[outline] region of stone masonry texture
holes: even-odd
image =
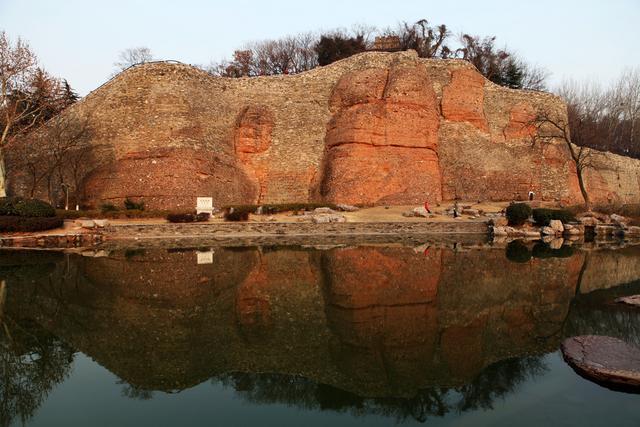
[[[105,202],[121,205],[125,198],[144,201],[148,209],[194,208],[197,197],[212,197],[216,206],[241,203],[330,202],[357,204],[408,204],[455,199],[480,200],[525,199],[529,191],[535,191],[539,198],[570,204],[583,203],[575,167],[563,140],[544,145],[532,144],[532,130],[527,124],[539,109],[554,112],[559,119],[566,118],[566,105],[557,97],[547,93],[507,89],[491,83],[466,62],[458,60],[425,60],[410,51],[393,53],[369,52],[297,75],[231,79],[214,77],[192,66],[169,62],[149,63],[129,69],[86,96],[68,112],[88,117],[99,161],[84,182],[84,206],[96,207]],[[585,173],[585,182],[593,200],[600,203],[640,203],[640,161],[607,153],[597,153],[596,168]],[[17,194],[26,192],[19,173],[8,164],[10,189]]]

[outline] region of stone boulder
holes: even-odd
[[[640,226],[628,226],[624,231],[624,236],[629,237],[640,237]]]
[[[622,230],[618,227],[613,225],[597,225],[595,228],[595,232],[597,236],[605,236],[618,235],[621,231]]]
[[[596,217],[590,216],[586,216],[578,218],[578,222],[579,222],[584,226],[594,227],[600,224],[600,219],[599,221]]]
[[[76,222],[80,227],[87,229],[94,229],[96,226],[96,224],[94,220],[81,220]]]
[[[559,220],[550,220],[549,225],[550,228],[553,229],[556,234],[562,234],[564,231],[564,227],[561,221]]]
[[[549,226],[545,226],[541,228],[541,233],[546,236],[555,236],[556,232],[552,227]]]
[[[564,235],[569,236],[579,236],[584,234],[584,225],[580,224],[564,224]]]
[[[478,209],[468,208],[463,208],[462,213],[464,215],[474,216],[478,216],[480,215],[480,211]]]
[[[337,204],[336,207],[340,210],[346,212],[354,212],[359,210],[359,208],[358,207],[346,204]]]
[[[620,215],[615,214],[611,214],[613,215],[610,215],[611,222],[612,222],[617,225],[623,229],[627,227],[629,222],[631,220]]]
[[[315,215],[311,217],[313,223],[319,224],[322,223],[341,223],[346,222],[346,218],[342,215],[338,214],[318,214],[320,215]]]
[[[605,336],[586,335],[569,338],[563,342],[561,348],[565,361],[579,374],[598,383],[607,385],[616,388],[631,388],[635,390],[640,390],[640,349],[616,338]]]
[[[616,304],[617,303],[621,303],[637,307],[640,307],[640,295],[631,295],[633,296],[622,297],[615,299]]]

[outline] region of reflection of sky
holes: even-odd
[[[393,419],[373,416],[355,417],[330,411],[306,410],[281,404],[255,405],[239,399],[232,388],[226,388],[217,382],[206,382],[177,394],[155,392],[150,400],[130,399],[122,395],[122,385],[118,383],[118,378],[84,355],[80,354],[76,357],[73,372],[67,380],[54,389],[28,425],[37,426],[131,426],[250,425],[273,426],[323,426],[331,425],[386,426],[395,424]],[[516,387],[515,391],[506,395],[504,399],[496,399],[493,410],[478,410],[460,414],[452,413],[442,418],[430,417],[425,424],[455,426],[510,426],[595,425],[640,426],[640,396],[613,392],[582,379],[565,364],[558,353],[552,353],[543,358],[548,370],[542,374]],[[412,419],[401,425],[422,425]]]
[[[328,0],[313,3],[291,0],[214,2],[201,0],[168,1],[118,0],[105,1],[69,0],[62,2],[46,0],[0,0],[0,27],[14,37],[21,36],[30,41],[45,67],[53,74],[65,78],[83,94],[101,84],[111,73],[119,51],[134,46],[148,46],[160,59],[174,59],[193,64],[207,64],[211,61],[230,56],[233,50],[246,42],[312,30],[328,29],[362,23],[385,27],[402,20],[413,21],[425,17],[435,24],[446,23],[454,33],[464,32],[498,36],[498,46],[506,44],[533,63],[543,66],[553,73],[554,84],[569,76],[579,79],[592,78],[607,82],[619,74],[625,66],[640,66],[640,52],[636,46],[640,36],[640,3],[636,0],[611,0],[606,2],[595,0],[544,0],[521,2],[502,0],[487,2],[469,0],[452,2],[416,0],[403,1],[355,0]]]

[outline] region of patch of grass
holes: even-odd
[[[143,201],[137,202],[136,202],[132,200],[127,197],[124,202],[125,209],[127,210],[131,210],[142,211],[145,209]]]

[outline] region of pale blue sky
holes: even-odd
[[[147,45],[159,59],[173,59],[192,64],[204,64],[230,56],[234,49],[249,41],[275,37],[304,31],[348,27],[358,22],[382,27],[391,26],[403,20],[412,22],[424,17],[434,24],[446,23],[454,33],[465,32],[482,35],[495,35],[500,46],[505,44],[530,62],[544,67],[552,73],[552,84],[565,78],[594,79],[606,83],[615,78],[625,67],[640,66],[640,0],[559,0],[511,1],[494,0],[475,1],[327,0],[318,1],[268,0],[259,1],[233,0],[219,2],[199,0],[164,1],[122,0],[0,0],[0,29],[6,30],[12,38],[20,36],[28,41],[39,57],[43,66],[54,75],[66,78],[83,95],[103,83],[113,71],[113,63],[122,49]]]

